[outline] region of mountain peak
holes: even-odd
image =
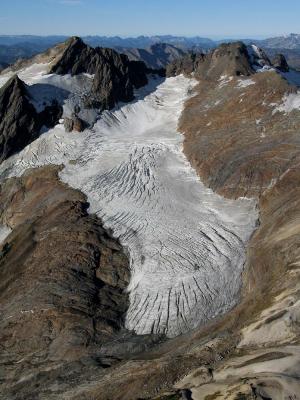
[[[76,36],[74,36],[70,37],[66,42],[65,41],[66,47],[75,46],[79,46],[77,45],[83,46],[81,45],[86,46],[87,46],[80,37]]]
[[[188,73],[195,72],[195,76],[200,79],[217,80],[223,75],[234,76],[238,76],[242,75],[247,76],[253,74],[254,72],[249,56],[246,45],[242,42],[238,41],[239,42],[226,43],[222,44],[217,48],[206,54],[195,54],[191,53],[185,57],[176,61],[168,67],[167,72],[168,75],[172,75],[182,73]]]
[[[167,69],[167,75],[170,76],[182,73],[189,74],[194,72],[196,78],[200,79],[217,80],[222,76],[248,76],[253,74],[260,69],[265,69],[276,68],[286,73],[289,68],[285,58],[281,55],[276,58],[273,65],[265,52],[259,47],[254,44],[247,46],[239,40],[238,42],[224,43],[217,48],[206,54],[199,54],[191,53],[181,59],[177,60],[169,65]]]
[[[26,89],[26,87],[25,83],[21,80],[17,74],[14,74],[5,84],[0,90],[1,90],[1,94],[2,93],[10,89],[12,91],[16,90],[17,89],[21,91],[22,93],[23,94]]]
[[[94,48],[84,43],[82,39],[77,37],[71,37],[67,42],[62,52],[52,65],[50,72],[62,75],[67,74],[76,75],[82,73],[86,73],[94,75],[92,91],[86,99],[86,106],[99,108],[100,110],[113,108],[118,101],[132,101],[134,97],[134,89],[144,85],[148,82],[146,76],[147,66],[143,63],[137,63],[129,60],[127,56],[119,53],[112,49],[99,47]]]

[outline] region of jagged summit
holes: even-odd
[[[218,48],[207,54],[195,54],[191,53],[181,59],[177,60],[169,65],[167,68],[167,75],[170,76],[176,75],[182,73],[189,74],[193,72],[195,73],[195,77],[199,79],[217,80],[226,75],[229,76],[248,76],[255,73],[258,69],[278,68],[274,65],[273,65],[264,51],[255,45],[246,46],[244,42],[238,42],[221,44]]]
[[[187,73],[195,72],[195,76],[202,79],[217,80],[223,75],[249,75],[255,72],[254,71],[250,61],[246,45],[241,42],[236,42],[237,43],[222,44],[216,49],[207,54],[190,54],[182,59],[176,61],[167,68],[167,75],[175,75],[182,72]]]
[[[86,73],[94,75],[94,80],[91,94],[87,100],[88,106],[95,107],[102,109],[111,109],[119,101],[127,102],[133,100],[134,96],[134,89],[145,85],[148,81],[146,75],[149,71],[144,63],[135,61],[130,61],[126,55],[120,54],[112,49],[98,47],[94,48],[87,45],[78,37],[71,37],[65,44],[64,50],[51,66],[50,72],[58,74],[67,74],[76,75],[82,73]]]

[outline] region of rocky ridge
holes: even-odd
[[[249,76],[255,73],[259,69],[264,68],[266,69],[274,67],[265,52],[261,49],[254,45],[247,46],[241,42],[221,44],[218,48],[206,54],[201,54],[192,53],[188,54],[182,58],[174,61],[167,66],[167,76],[173,76],[183,73],[188,75],[193,73],[195,77],[200,80],[210,80],[215,81],[224,76]],[[274,61],[276,65],[274,68],[280,67],[286,71],[287,65],[284,55],[278,55]]]
[[[62,114],[62,108],[54,102],[54,104],[46,107],[42,112],[38,113],[30,101],[30,95],[27,90],[26,85],[15,74],[0,90],[0,160],[2,161],[13,154],[23,149],[29,143],[37,138],[42,126],[51,127],[57,123]]]
[[[289,72],[290,69],[286,59],[283,54],[277,54],[272,60],[272,64],[274,67],[282,72]]]

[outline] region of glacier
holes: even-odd
[[[136,92],[136,98],[132,103],[118,105],[114,110],[102,112],[101,119],[94,114],[92,118],[96,121],[92,128],[79,133],[65,131],[62,123],[44,133],[22,151],[6,160],[0,167],[1,179],[21,175],[26,169],[50,164],[65,165],[59,175],[62,181],[86,194],[89,204],[89,212],[97,214],[128,251],[131,269],[131,279],[128,289],[130,303],[125,322],[126,328],[140,334],[156,333],[172,337],[190,330],[227,311],[237,303],[240,291],[246,244],[255,228],[258,216],[255,200],[242,198],[233,200],[223,198],[205,186],[190,165],[183,152],[183,135],[177,131],[178,122],[185,102],[192,94],[196,80],[182,76],[164,79],[152,77],[148,85]],[[81,82],[88,86],[91,77],[51,76],[41,72],[35,77],[31,66],[30,73],[23,72],[21,77],[30,85],[34,104],[38,107],[47,100],[47,93],[51,94],[53,90],[43,91],[43,99],[33,85],[42,84],[71,92],[71,96],[62,93],[61,100],[64,104],[64,115],[68,112],[69,105],[80,95]]]

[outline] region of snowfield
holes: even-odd
[[[106,227],[112,229],[115,235],[128,250],[131,264],[131,281],[128,288],[130,300],[125,326],[139,334],[162,333],[172,337],[191,329],[228,310],[237,303],[241,284],[241,275],[245,259],[245,246],[255,227],[257,213],[255,201],[249,199],[227,200],[214,193],[203,185],[182,152],[182,135],[177,132],[177,125],[184,103],[195,84],[194,80],[179,76],[165,80],[152,78],[148,86],[138,91],[136,100],[129,104],[120,106],[111,112],[104,112],[93,128],[80,133],[66,133],[62,124],[48,131],[18,154],[5,161],[0,168],[1,177],[20,176],[26,169],[47,164],[65,164],[60,176],[63,181],[85,193],[90,203],[90,212],[95,213],[102,219]],[[57,80],[62,79],[39,75],[39,80],[52,86],[51,79],[56,81],[56,87],[66,90]]]

